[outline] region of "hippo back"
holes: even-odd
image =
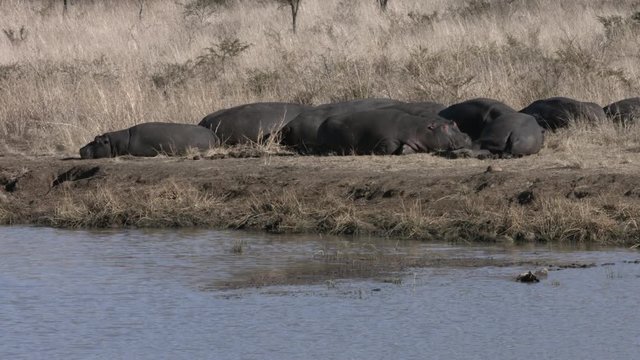
[[[618,101],[608,105],[603,108],[603,110],[608,118],[616,122],[624,124],[628,124],[636,122],[636,119],[640,119],[640,97],[635,97]]]
[[[470,141],[467,135],[460,132],[452,121],[444,119],[436,115],[428,117],[415,116],[396,109],[383,108],[374,110],[331,116],[320,125],[317,134],[319,152],[345,154],[403,154],[407,148],[412,152],[423,152],[435,150],[446,150],[463,147],[470,145]]]
[[[590,102],[584,102],[564,97],[554,97],[535,101],[520,111],[522,113],[534,116],[542,128],[553,130],[566,127],[573,121],[585,121],[589,123],[594,123],[605,120],[606,116],[602,108],[597,104]]]
[[[493,153],[517,155],[528,155],[538,153],[542,148],[544,141],[544,130],[538,123],[534,117],[526,114],[514,112],[510,114],[506,114],[490,121],[486,125],[476,143],[480,149],[488,150]]]
[[[231,145],[250,142],[259,142],[264,140],[280,130],[287,123],[309,107],[301,104],[283,103],[255,103],[242,105],[227,109],[220,110],[206,116],[198,125],[211,129],[224,143]]]
[[[452,105],[437,113],[442,117],[456,122],[460,130],[470,136],[472,140],[478,139],[486,122],[497,118],[503,115],[517,112],[512,108],[497,100],[485,98],[476,98]]]
[[[219,145],[220,141],[214,133],[202,127],[190,124],[151,122],[136,125],[127,129],[111,132],[96,136],[94,140],[80,149],[80,156],[84,159],[115,157],[123,155],[144,156],[150,157],[163,153],[169,155],[178,155],[186,153],[191,148],[203,150]]]
[[[176,155],[181,155],[186,153],[189,148],[204,150],[217,146],[220,142],[216,135],[212,132],[199,126],[187,124],[151,122],[141,124],[134,126],[129,129],[129,142],[126,153],[135,156],[155,156],[159,154]]]
[[[389,99],[384,99],[372,98],[338,103],[334,103],[321,105],[301,113],[287,124],[283,129],[282,134],[282,144],[293,148],[302,153],[308,153],[312,152],[317,144],[317,132],[320,125],[328,118],[332,116],[369,110],[401,103],[400,101]]]
[[[434,102],[418,102],[416,103],[403,103],[395,104],[381,108],[382,109],[392,109],[401,111],[411,115],[425,117],[430,117],[437,114],[446,108],[446,106],[442,104]]]

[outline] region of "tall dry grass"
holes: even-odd
[[[146,1],[141,15],[138,1],[74,1],[64,16],[60,0],[0,0],[0,106],[0,149],[4,152],[42,153],[73,152],[96,134],[148,121],[198,122],[204,115],[220,108],[249,102],[272,100],[317,103],[366,97],[389,97],[404,100],[432,100],[447,103],[478,96],[497,98],[519,109],[537,98],[560,95],[604,104],[639,94],[640,23],[635,0],[478,0],[390,1],[386,12],[380,12],[375,1],[327,0],[303,0],[298,17],[298,32],[293,35],[288,11],[273,1],[239,0],[204,11],[187,11],[192,1]],[[578,138],[557,140],[569,147],[581,142]],[[609,136],[607,126],[591,137],[598,140],[600,131]],[[615,129],[614,137],[630,132]],[[633,143],[637,141],[639,131],[634,127]]]

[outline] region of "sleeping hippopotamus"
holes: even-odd
[[[389,109],[379,109],[330,117],[319,126],[317,138],[322,153],[353,154],[371,154],[396,155],[423,152],[453,150],[472,145],[470,138],[459,130],[454,122],[433,115],[428,118],[411,115],[399,110]]]
[[[185,124],[153,122],[140,124],[120,131],[111,132],[96,136],[94,140],[80,149],[80,155],[82,159],[89,159],[113,157],[124,155],[128,155],[149,157],[164,153],[168,155],[177,155],[184,154],[190,147],[204,150],[220,145],[218,137],[212,132],[200,126]]]
[[[478,140],[486,122],[497,118],[503,115],[517,112],[507,105],[497,100],[485,98],[477,98],[454,104],[437,113],[444,118],[455,121],[461,131],[469,135],[472,140]]]
[[[607,117],[612,120],[619,123],[624,124],[630,124],[635,122],[640,119],[640,97],[635,97],[633,98],[629,98],[615,102],[604,107],[603,110]]]
[[[299,104],[274,102],[272,103],[254,103],[242,105],[227,109],[220,110],[209,115],[202,119],[199,125],[210,129],[220,138],[223,143],[230,145],[251,142],[259,142],[264,140],[281,129],[285,125],[303,111],[310,109],[309,106]]]
[[[372,98],[338,103],[334,103],[321,105],[301,113],[282,128],[282,144],[291,147],[304,154],[312,152],[317,144],[317,131],[320,125],[323,121],[332,116],[336,115],[370,110],[401,103],[402,102],[396,100]]]
[[[487,121],[479,137],[474,143],[474,148],[477,149],[487,150],[494,154],[506,154],[518,156],[536,154],[541,150],[544,140],[544,134],[545,130],[539,125],[534,117],[524,114],[515,112],[505,114],[497,118]]]
[[[411,115],[418,116],[429,117],[437,114],[441,111],[447,107],[443,104],[432,102],[418,102],[416,103],[403,103],[395,104],[381,108],[379,109],[391,109],[398,110],[402,111]]]
[[[572,120],[585,121],[591,123],[605,120],[606,116],[602,108],[597,104],[590,102],[584,102],[564,97],[553,97],[548,99],[538,100],[532,103],[519,112],[534,116],[540,125],[544,128],[554,131],[559,128],[567,127]]]

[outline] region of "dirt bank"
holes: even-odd
[[[446,159],[427,154],[404,156],[320,157],[270,156],[255,158],[192,159],[188,158],[127,158],[94,160],[62,159],[48,156],[40,157],[0,156],[0,219],[7,224],[36,224],[60,227],[116,227],[125,226],[158,227],[200,226],[220,228],[255,229],[271,232],[311,232],[338,234],[366,234],[430,240],[522,242],[544,241],[565,242],[594,242],[606,244],[635,245],[640,237],[637,221],[640,217],[640,159],[637,152],[630,151],[623,156],[599,154],[569,161],[545,154],[525,158],[505,160]],[[490,165],[495,171],[486,171]]]

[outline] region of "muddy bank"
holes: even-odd
[[[444,257],[440,254],[424,254],[420,255],[379,253],[368,252],[344,254],[337,253],[327,254],[317,254],[310,260],[279,269],[257,270],[249,270],[243,273],[236,274],[232,280],[219,281],[200,288],[204,290],[221,289],[231,289],[280,285],[309,285],[325,283],[330,287],[335,279],[372,279],[384,283],[401,284],[409,269],[416,268],[443,268],[524,267],[534,270],[559,271],[573,268],[584,269],[599,266],[609,266],[614,264],[598,264],[591,262],[556,261],[548,259],[524,259],[516,261],[502,258]],[[507,280],[515,281],[517,273]]]
[[[223,158],[195,160],[191,158],[123,158],[82,161],[77,159],[65,160],[54,157],[0,157],[0,218],[4,224],[34,224],[68,228],[83,227],[173,227],[194,226],[260,230],[277,233],[365,234],[427,240],[513,242],[593,242],[601,244],[635,245],[640,237],[637,221],[640,217],[640,167],[635,160],[638,154],[631,153],[623,159],[599,154],[597,159],[583,159],[577,164],[544,155],[508,160],[445,159],[427,154],[404,156],[317,157],[271,156],[252,158]]]

